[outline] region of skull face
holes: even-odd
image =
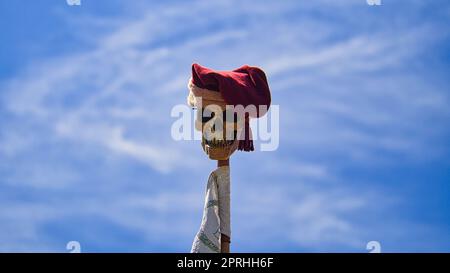
[[[210,159],[217,160],[227,160],[238,147],[238,141],[237,136],[239,136],[241,129],[241,122],[239,121],[237,116],[233,111],[214,104],[210,104],[203,108],[197,110],[197,116],[195,124],[196,129],[202,132],[202,140],[201,144],[204,151]]]
[[[189,93],[187,100],[190,106],[197,108],[197,114],[195,124],[195,129],[202,132],[202,140],[201,144],[204,151],[211,160],[227,160],[237,148],[239,143],[238,139],[244,126],[243,121],[234,111],[233,107],[226,105],[225,101],[219,92],[197,87],[190,80],[188,85]]]

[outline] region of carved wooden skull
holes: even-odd
[[[201,144],[204,151],[211,160],[225,160],[229,158],[238,147],[238,138],[243,127],[243,121],[233,110],[232,106],[227,106],[220,92],[197,87],[190,81],[188,86],[190,91],[188,98],[188,104],[193,107],[197,107],[197,113],[195,123],[195,129],[202,132],[202,140]]]

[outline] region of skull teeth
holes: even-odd
[[[210,140],[203,139],[203,143],[204,143],[212,147],[226,147],[232,145],[234,141],[232,140],[218,140],[214,139]]]

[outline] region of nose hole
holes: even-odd
[[[214,124],[211,129],[212,132],[215,132],[215,124]]]

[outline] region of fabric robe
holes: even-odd
[[[230,218],[230,171],[229,166],[222,166],[213,171],[209,176],[206,191],[205,202],[203,212],[203,216],[200,228],[195,238],[191,249],[191,253],[221,253],[221,234],[224,234],[231,238]]]

